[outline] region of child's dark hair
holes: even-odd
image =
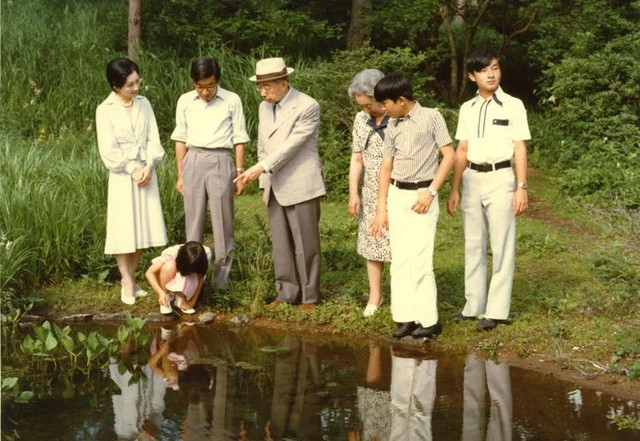
[[[466,69],[468,73],[479,72],[484,68],[490,65],[494,59],[499,59],[498,53],[494,50],[485,48],[475,50],[467,59]]]
[[[206,251],[201,243],[194,241],[189,241],[179,248],[176,260],[176,267],[182,276],[186,276],[193,273],[205,276],[208,268],[208,260]]]
[[[404,76],[397,74],[391,74],[381,79],[376,85],[374,91],[374,97],[377,102],[381,102],[387,99],[396,102],[401,96],[410,101],[414,101],[413,90],[409,80]]]
[[[216,83],[220,81],[221,74],[221,70],[218,62],[210,57],[206,56],[193,61],[191,65],[190,74],[191,79],[195,82],[208,78],[213,76],[216,80]]]

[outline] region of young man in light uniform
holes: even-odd
[[[459,204],[459,192],[461,181],[463,185],[461,205],[465,238],[465,291],[466,303],[461,313],[454,316],[455,320],[471,320],[480,319],[476,326],[478,330],[487,331],[506,321],[509,316],[515,264],[516,224],[515,217],[525,211],[528,205],[527,184],[527,154],[525,141],[531,139],[525,109],[522,101],[505,93],[500,87],[501,71],[497,54],[491,50],[481,49],[473,53],[467,61],[468,76],[478,87],[478,94],[461,106],[457,131],[455,137],[458,141],[451,193],[448,200],[448,213],[454,217]],[[487,240],[489,236],[493,258],[493,273],[487,292]],[[515,166],[515,175],[512,166],[512,159]]]

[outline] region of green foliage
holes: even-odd
[[[323,8],[316,10],[308,2],[292,0],[279,0],[266,2],[257,0],[238,2],[229,1],[189,0],[160,0],[144,4],[143,13],[143,40],[149,42],[148,46],[154,50],[166,48],[170,48],[181,57],[190,58],[200,45],[213,43],[226,46],[245,53],[251,53],[259,57],[266,53],[272,56],[284,54],[288,56],[314,56],[319,52],[328,52],[338,42],[343,30],[343,23],[330,23],[319,13]],[[346,2],[333,1],[331,5],[324,6],[345,10],[349,7]]]
[[[19,346],[19,351],[13,352],[12,357],[38,363],[47,362],[45,369],[55,372],[63,371],[72,372],[78,370],[87,374],[108,364],[119,351],[123,350],[128,354],[134,353],[148,346],[150,336],[142,331],[147,320],[128,316],[126,325],[122,325],[118,328],[116,339],[109,338],[96,331],[92,331],[87,334],[75,331],[68,325],[62,328],[55,323],[47,321],[42,324],[33,327],[33,335],[25,336]]]
[[[640,94],[640,73],[637,68],[637,60],[640,56],[640,32],[611,40],[603,50],[586,56],[578,55],[565,58],[561,63],[549,70],[548,75],[554,79],[549,91],[548,101],[553,105],[550,117],[555,121],[554,130],[544,134],[541,143],[547,143],[543,148],[541,144],[536,144],[546,159],[558,170],[562,170],[561,186],[571,195],[616,198],[627,204],[640,201],[640,108],[637,98]]]
[[[105,44],[111,41],[111,22],[97,11],[109,11],[113,2],[106,0],[91,2],[73,0],[62,2],[14,1],[2,3],[2,76],[0,124],[4,129],[33,138],[44,138],[68,130],[80,131],[92,126],[96,106],[107,87],[103,72],[110,51],[105,51]]]
[[[21,391],[19,385],[19,379],[14,377],[3,377],[1,387],[2,396],[3,400],[9,399],[17,403],[22,403],[22,404],[30,402],[33,397],[33,391]]]
[[[640,414],[635,412],[629,415],[625,414],[612,413],[607,415],[607,419],[613,424],[615,425],[618,430],[627,430],[640,431]]]

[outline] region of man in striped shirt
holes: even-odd
[[[390,75],[379,81],[375,88],[375,99],[383,104],[389,116],[396,119],[389,123],[384,142],[383,159],[379,179],[377,214],[370,231],[376,237],[383,228],[388,227],[392,254],[391,273],[391,307],[393,320],[399,324],[393,335],[395,339],[410,335],[415,338],[429,338],[440,334],[442,330],[438,320],[436,283],[433,268],[433,255],[436,226],[439,216],[438,191],[448,176],[454,161],[452,142],[443,117],[438,110],[423,107],[414,100],[412,88],[408,80],[400,75]],[[438,160],[440,152],[444,158],[438,166]]]

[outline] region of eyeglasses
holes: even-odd
[[[210,92],[214,92],[217,88],[217,84],[212,84],[204,85],[197,83],[195,85],[196,90],[200,91],[201,92],[205,90],[209,91]]]
[[[256,84],[256,90],[259,92],[266,91],[264,92],[269,92],[274,89],[274,84]]]

